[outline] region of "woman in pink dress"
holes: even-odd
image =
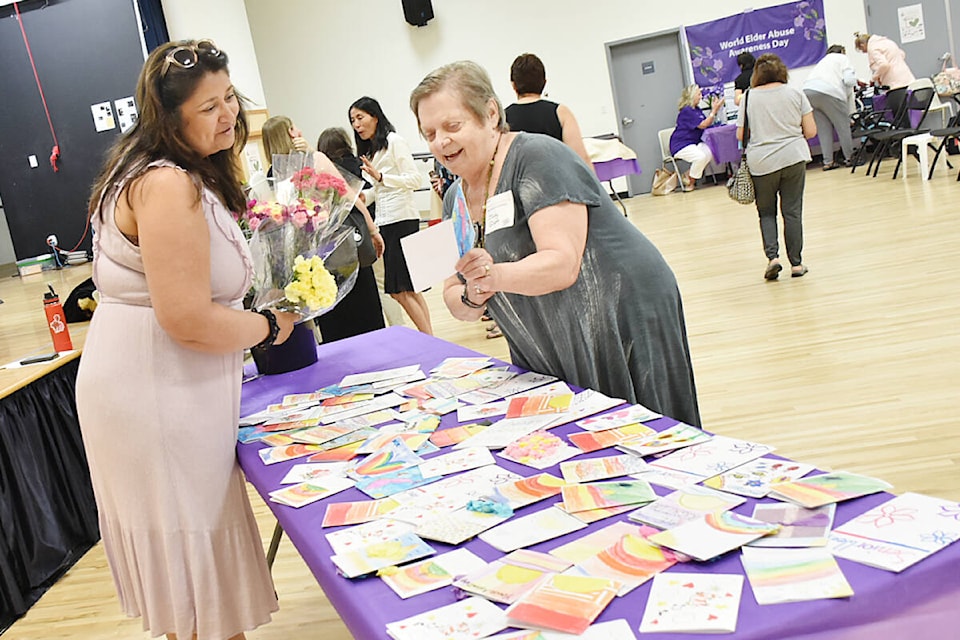
[[[267,622],[278,605],[235,453],[243,348],[285,341],[298,318],[295,314],[243,311],[242,300],[251,283],[250,254],[230,211],[242,210],[246,199],[236,179],[236,154],[246,144],[247,128],[243,105],[229,78],[226,55],[208,40],[167,43],[151,52],[138,81],[139,122],[116,143],[93,189],[90,208],[94,237],[94,278],[102,297],[87,336],[77,380],[77,408],[97,502],[103,543],[123,610],[131,617],[141,617],[150,636],[206,640],[243,639],[244,632]]]

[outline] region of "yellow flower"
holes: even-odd
[[[287,299],[294,303],[302,303],[314,311],[332,306],[336,300],[337,288],[334,277],[326,270],[321,259],[317,256],[306,259],[302,256],[297,256],[294,262],[293,271],[293,280],[285,287],[284,291]]]

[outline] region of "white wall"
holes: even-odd
[[[458,59],[473,59],[486,67],[504,104],[514,99],[509,83],[509,66],[518,53],[533,52],[544,60],[548,75],[547,96],[572,107],[586,136],[617,131],[604,44],[675,27],[719,18],[747,9],[744,3],[725,0],[689,0],[651,12],[650,4],[627,0],[485,0],[433,0],[435,19],[421,29],[405,23],[400,0],[375,0],[365,3],[335,0],[244,0],[226,0],[162,0],[172,37],[212,37],[230,54],[232,75],[238,88],[256,100],[261,90],[271,114],[288,114],[314,143],[321,130],[330,126],[348,127],[347,109],[362,94],[379,99],[387,115],[415,151],[426,151],[408,107],[409,92],[430,69]],[[866,58],[853,49],[853,31],[866,29],[863,5],[857,0],[824,0],[829,42],[844,44],[861,77],[867,75]],[[795,71],[793,81],[803,79],[803,70]],[[782,3],[759,1],[753,7]],[[259,79],[255,77],[255,64],[259,63]],[[242,17],[249,16],[249,29]]]
[[[199,2],[192,0],[161,0],[170,40],[199,39],[210,38],[229,55],[231,76],[235,85],[254,103],[253,108],[264,108],[266,103],[257,59],[243,0],[206,0]]]

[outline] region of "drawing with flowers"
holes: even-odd
[[[343,224],[357,197],[359,181],[348,174],[344,175],[322,155],[295,153],[286,155],[275,155],[273,159],[273,178],[259,178],[250,184],[251,198],[244,213],[236,219],[248,235],[254,270],[253,289],[253,307],[258,310],[268,308],[297,312],[306,320],[319,316],[333,308],[353,288],[359,267],[352,227]]]

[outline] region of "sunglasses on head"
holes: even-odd
[[[164,77],[172,64],[182,69],[189,69],[197,65],[201,53],[218,58],[223,54],[212,40],[198,40],[195,45],[190,45],[178,46],[166,54],[164,64],[162,68],[160,76]]]

